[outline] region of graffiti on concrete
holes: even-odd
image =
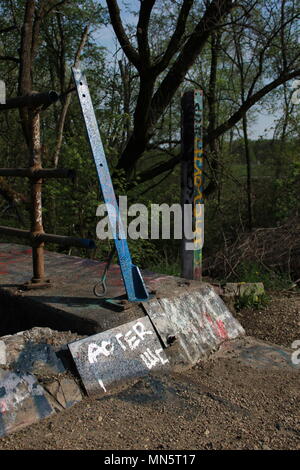
[[[300,370],[300,364],[293,364],[292,357],[291,353],[275,345],[270,345],[256,344],[251,346],[242,348],[239,356],[244,363],[252,364],[256,368],[282,368],[284,369],[291,368]]]
[[[244,330],[230,312],[211,286],[207,285],[202,286],[190,292],[178,295],[173,298],[168,298],[154,299],[142,304],[154,325],[164,345],[168,347],[168,338],[171,336],[176,338],[184,353],[185,358],[187,362],[196,363],[200,358],[213,351],[224,341],[228,339],[233,339],[244,334]]]
[[[43,388],[38,384],[34,376],[26,373],[24,374],[0,369],[0,436],[1,436],[20,429],[54,413],[53,408],[45,396]]]
[[[161,346],[156,333],[150,321],[146,316],[137,320],[72,343],[68,345],[88,394],[101,391],[106,393],[111,386],[130,378],[147,375],[150,371],[160,369],[168,364],[168,360]]]

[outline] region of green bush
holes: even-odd
[[[270,298],[266,293],[256,294],[254,289],[253,292],[248,292],[241,295],[237,297],[234,306],[237,311],[243,310],[241,309],[245,308],[249,308],[257,310],[266,308],[270,302]]]

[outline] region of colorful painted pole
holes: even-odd
[[[0,104],[6,104],[6,89],[5,82],[1,80],[0,81]]]
[[[182,164],[181,183],[182,191],[183,221],[183,235],[181,255],[182,276],[188,279],[202,280],[202,251],[204,240],[204,209],[203,186],[203,94],[202,90],[194,90],[185,92],[182,98]],[[192,230],[186,230],[192,226]]]

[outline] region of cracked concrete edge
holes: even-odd
[[[33,374],[23,373],[19,373],[13,370],[7,370],[0,368],[0,437],[16,432],[23,428],[35,423],[42,419],[49,417],[75,405],[83,399],[84,394],[74,377],[55,377],[49,380],[48,383],[41,381]]]

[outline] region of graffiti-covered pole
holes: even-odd
[[[6,103],[6,89],[5,82],[1,80],[0,81],[0,105],[5,105]]]
[[[202,90],[194,90],[185,92],[182,98],[182,123],[181,127],[182,163],[181,180],[183,216],[183,237],[181,251],[181,273],[183,277],[190,279],[201,280],[202,276],[202,250],[204,239],[204,210],[203,187],[203,94]]]

